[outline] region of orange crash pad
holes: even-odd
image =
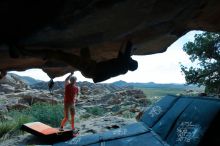
[[[22,125],[21,128],[21,130],[25,131],[34,135],[38,137],[43,138],[49,140],[57,140],[55,141],[67,140],[74,137],[73,136],[72,130],[69,130],[59,131],[59,129],[55,128],[52,127],[43,123],[39,122],[30,122],[32,123],[27,123]]]

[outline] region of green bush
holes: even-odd
[[[62,104],[58,104],[54,105],[43,103],[45,104],[35,104],[28,110],[24,110],[23,113],[25,114],[33,117],[34,121],[39,121],[43,123],[47,124],[54,127],[59,127],[60,125],[60,121],[62,120],[63,116],[63,106]]]
[[[97,116],[103,116],[105,113],[106,112],[105,109],[98,107],[89,107],[91,108],[86,108],[87,112],[90,114]]]

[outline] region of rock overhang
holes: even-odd
[[[56,0],[38,1],[31,3],[25,0],[17,2],[9,1],[1,2],[0,15],[2,19],[0,27],[0,65],[1,75],[4,75],[6,71],[17,70],[25,70],[31,68],[41,68],[52,78],[62,75],[71,71],[77,70],[81,71],[84,76],[91,78],[96,82],[102,81],[117,75],[124,74],[129,70],[134,70],[138,67],[137,62],[130,57],[132,55],[145,55],[163,52],[174,42],[180,37],[191,30],[220,31],[220,19],[218,19],[220,12],[220,2],[217,0],[194,0],[190,1],[184,0],[174,0],[170,1],[166,0],[139,0],[135,1],[131,0],[87,0],[83,1],[77,0]]]

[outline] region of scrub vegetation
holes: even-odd
[[[39,121],[45,123],[54,127],[58,127],[62,118],[63,118],[63,106],[62,104],[58,104],[54,105],[46,103],[42,103],[44,104],[34,104],[31,108],[22,110],[14,110],[7,113],[6,117],[10,117],[9,119],[1,120],[0,123],[0,140],[4,140],[16,135],[17,135],[23,132],[20,129],[21,125],[26,123],[31,122]]]
[[[192,87],[191,90],[187,89],[187,90],[183,88],[149,88],[139,87],[135,89],[139,89],[143,91],[147,98],[148,102],[148,103],[152,104],[159,100],[162,97],[168,95],[166,94],[177,95],[185,95],[194,96],[198,96],[198,93],[200,93],[204,92],[204,88],[203,87],[199,88]]]

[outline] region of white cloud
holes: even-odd
[[[80,73],[82,72],[77,71],[75,73],[74,71],[74,76],[76,76],[78,81],[86,81],[93,82],[92,79],[86,78]],[[67,74],[61,77],[55,78],[54,81],[64,81],[65,79],[69,74]]]
[[[29,76],[35,79],[46,81],[49,81],[50,79],[48,75],[40,69],[28,69],[30,70],[22,71],[12,71],[9,73],[14,73],[19,75],[22,76]]]
[[[138,61],[139,66],[137,70],[134,72],[129,72],[125,75],[122,75],[111,79],[104,82],[111,82],[119,80],[122,80],[130,82],[146,82],[167,83],[185,83],[185,79],[183,74],[181,72],[180,66],[180,62],[184,64],[184,65],[188,65],[191,64],[189,57],[182,49],[184,44],[189,41],[193,41],[194,39],[194,35],[198,33],[202,33],[202,31],[192,31],[180,38],[169,47],[168,48],[166,52],[151,55],[141,56],[133,56],[132,58]]]

